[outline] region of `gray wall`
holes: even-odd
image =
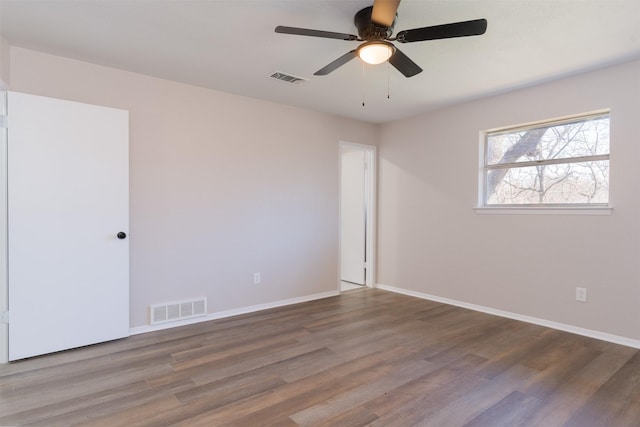
[[[11,90],[130,110],[130,169],[131,327],[146,325],[148,305],[206,295],[212,313],[330,292],[338,290],[339,238],[338,234],[339,140],[370,144],[377,140],[377,126],[351,120],[191,86],[12,47],[11,52]],[[253,272],[261,272],[262,284],[253,285]]]
[[[515,313],[638,340],[640,336],[640,140],[640,60],[465,104],[382,126],[379,150],[378,282],[392,287]],[[479,151],[479,131],[499,127],[592,111],[611,108],[610,200],[614,209],[612,215],[599,216],[555,215],[478,215],[472,209],[477,202]],[[588,288],[588,303],[575,302],[576,286]]]

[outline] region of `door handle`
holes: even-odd
[[[127,237],[126,233],[122,232],[118,232],[117,234],[117,238],[120,239],[125,239]]]

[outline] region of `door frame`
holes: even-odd
[[[339,173],[338,214],[338,243],[342,234],[341,215],[342,175],[342,156],[344,149],[356,149],[364,151],[366,164],[365,173],[365,190],[364,195],[365,199],[366,215],[365,240],[366,238],[365,253],[366,265],[365,286],[369,288],[375,287],[376,259],[376,236],[377,214],[376,208],[377,204],[376,198],[377,192],[377,147],[373,145],[369,145],[344,141],[339,141],[339,151],[338,155],[339,161]],[[339,242],[338,259],[338,271],[340,276],[342,265],[341,257],[342,249]],[[341,277],[338,277],[337,287],[339,292],[341,292]]]
[[[4,318],[4,313],[8,312],[8,270],[7,266],[8,262],[7,251],[8,247],[7,232],[8,223],[7,218],[7,172],[8,168],[7,155],[7,130],[6,126],[7,108],[7,92],[0,79],[0,119],[2,119],[2,124],[0,124],[0,316],[0,363],[7,363],[9,359],[8,350],[8,324]]]

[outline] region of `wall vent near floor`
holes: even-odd
[[[176,321],[196,317],[207,315],[206,301],[206,297],[189,300],[179,301],[161,304],[150,305],[150,324],[152,325]]]
[[[279,72],[274,72],[270,77],[287,83],[298,84],[302,84],[306,82],[308,80],[298,77]]]

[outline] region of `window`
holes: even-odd
[[[583,206],[587,207],[608,206],[609,196],[609,111],[526,126],[514,127],[484,132],[481,186],[481,207],[568,207]]]

